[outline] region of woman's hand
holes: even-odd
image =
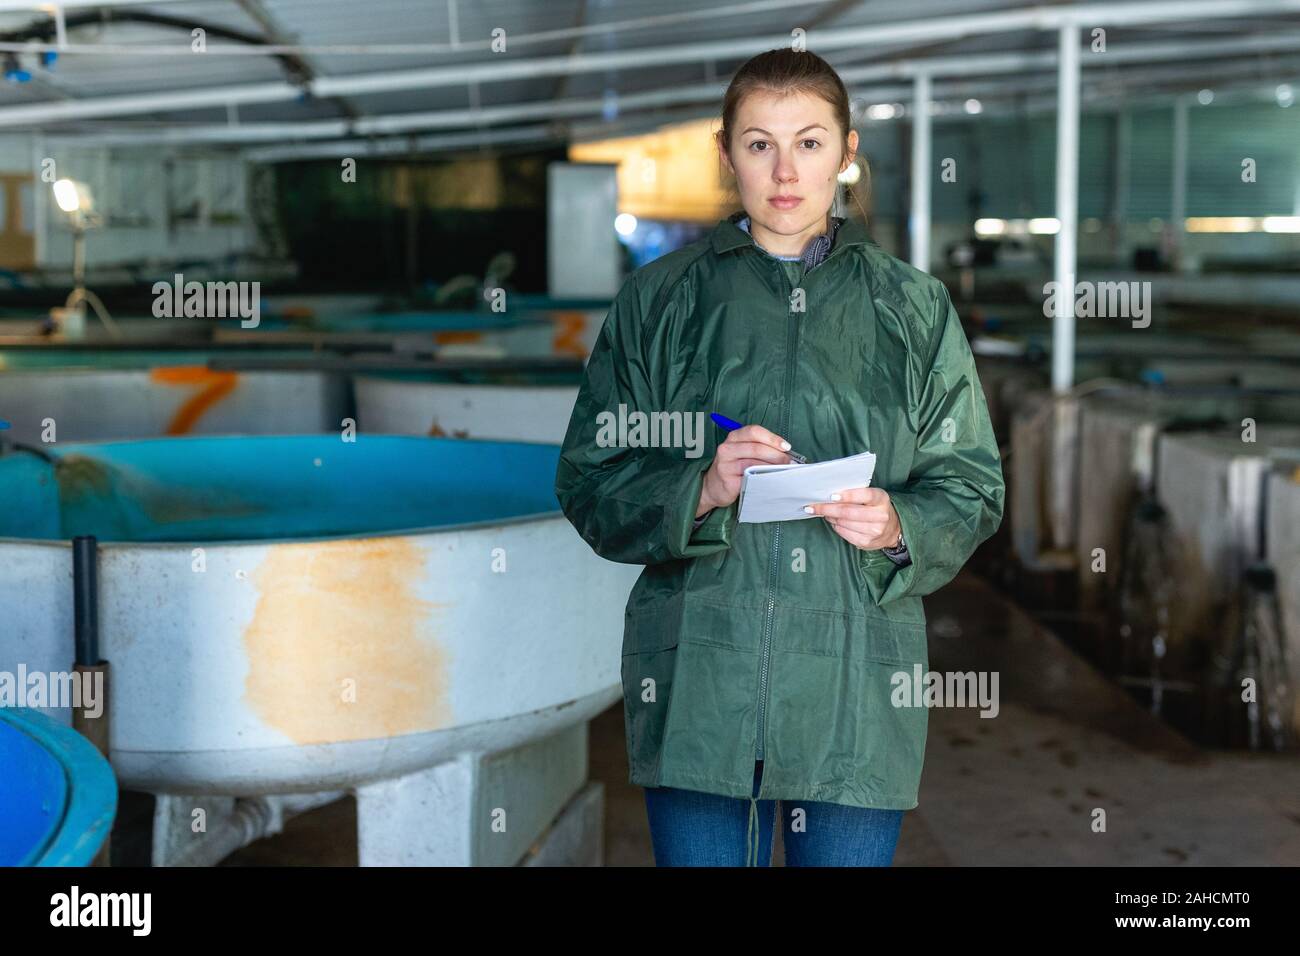
[[[806,511],[822,516],[839,536],[860,549],[869,550],[896,547],[901,531],[899,520],[888,494],[880,488],[860,487],[845,490],[832,497],[838,503],[815,503],[805,507]]]
[[[792,447],[784,439],[759,425],[748,425],[731,431],[718,447],[714,460],[705,474],[696,513],[696,518],[715,508],[729,505],[739,497],[744,469],[752,465],[792,463],[792,459],[785,453]]]

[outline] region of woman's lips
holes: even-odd
[[[798,204],[802,202],[802,198],[772,198],[768,200],[770,204],[779,209],[784,210],[789,210],[795,208]]]

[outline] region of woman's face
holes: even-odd
[[[729,151],[719,136],[718,145],[723,161],[735,175],[742,204],[750,219],[751,234],[762,247],[781,255],[800,255],[808,240],[828,229],[827,216],[834,198],[838,174],[853,161],[858,140],[856,130],[848,133],[848,153],[843,152],[840,130],[827,100],[811,94],[782,95],[763,92],[747,95],[738,108]]]

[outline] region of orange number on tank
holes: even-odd
[[[585,360],[587,353],[581,338],[586,326],[586,318],[583,312],[574,312],[560,312],[554,317],[557,327],[553,342],[553,352],[562,355],[573,355]]]
[[[154,381],[163,385],[197,387],[198,391],[182,404],[167,427],[165,435],[186,435],[206,411],[235,389],[238,383],[238,373],[231,371],[221,371],[209,369],[203,366],[173,366],[153,368],[149,376]]]

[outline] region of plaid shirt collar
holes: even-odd
[[[831,231],[815,236],[808,244],[800,257],[806,271],[809,271],[821,263],[829,255],[840,227],[846,220],[842,217],[831,216]],[[749,217],[742,214],[736,223],[740,228],[749,234]]]

